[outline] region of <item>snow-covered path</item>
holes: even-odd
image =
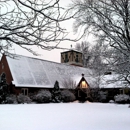
[[[61,103],[57,104],[31,104],[11,105],[0,105],[0,130],[130,130],[130,108],[128,108],[128,105],[105,104],[95,103],[64,103]]]

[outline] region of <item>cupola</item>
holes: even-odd
[[[62,52],[61,53],[61,63],[66,63],[66,64],[78,66],[83,67],[82,53],[82,52],[72,49],[70,49],[70,50]]]

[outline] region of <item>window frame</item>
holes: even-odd
[[[26,96],[28,96],[28,88],[22,88],[21,91],[22,94]]]

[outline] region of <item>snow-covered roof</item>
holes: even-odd
[[[73,48],[67,50],[65,50],[62,52],[60,53],[64,53],[72,51],[80,53],[82,53],[82,52]]]
[[[93,81],[92,77],[90,76],[92,72],[88,69],[86,68],[73,66],[71,65],[67,65],[59,63],[52,62],[44,60],[34,58],[23,56],[19,56],[18,54],[18,56],[13,59],[14,58],[7,57],[7,61],[9,65],[11,73],[12,73],[13,81],[14,79],[13,84],[17,87],[34,87],[43,88],[41,87],[48,88],[53,88],[54,84],[56,80],[59,82],[60,88],[64,88],[63,84],[64,80],[70,79],[70,78],[77,83],[80,81],[82,72],[84,75],[85,73],[85,77],[88,83],[91,85]]]
[[[122,88],[129,87],[130,89],[130,85],[129,84],[125,84],[123,79],[122,81],[119,77],[121,76],[118,74],[113,73],[110,75],[103,75],[100,82],[100,88]]]

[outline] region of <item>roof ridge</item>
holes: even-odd
[[[17,58],[17,56],[19,56],[33,59],[37,60],[44,61],[57,64],[62,64],[62,65],[75,67],[85,68],[85,67],[75,66],[63,63],[60,63],[56,62],[43,59],[32,57],[23,55],[15,54]],[[5,56],[10,57],[8,55]],[[87,69],[88,68],[86,68],[86,69]]]
[[[81,53],[83,52],[76,49],[71,49],[73,48],[69,49],[65,51],[61,52],[62,53],[69,52],[70,51],[74,51],[80,53]]]

